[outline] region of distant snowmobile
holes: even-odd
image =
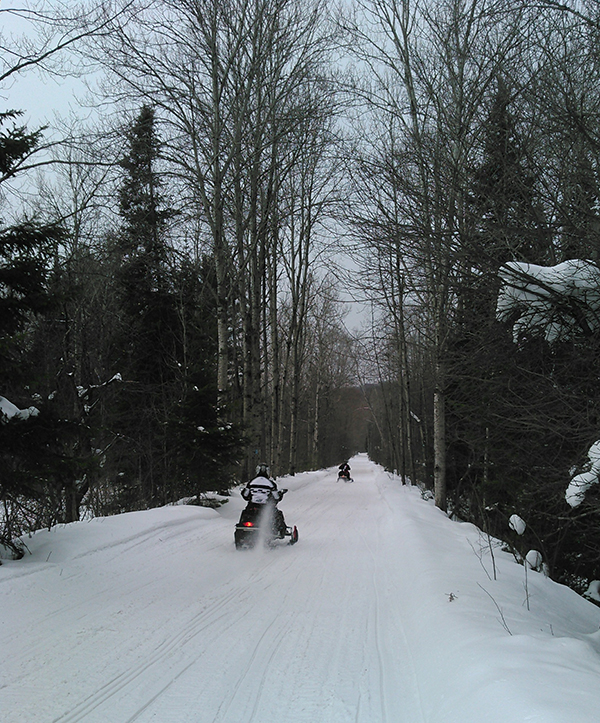
[[[346,482],[354,482],[350,474],[350,465],[346,462],[339,466],[339,470],[337,481],[342,480]]]

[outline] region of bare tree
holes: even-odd
[[[434,483],[437,506],[446,508],[445,453],[445,395],[447,380],[446,353],[449,325],[455,306],[455,290],[463,269],[461,248],[468,238],[467,198],[469,191],[469,171],[479,150],[481,107],[501,69],[508,66],[520,48],[520,13],[510,12],[510,4],[497,0],[445,1],[434,5],[406,0],[375,0],[360,5],[371,28],[367,34],[357,22],[351,29],[362,60],[369,72],[371,82],[360,90],[372,112],[378,151],[368,169],[372,192],[365,205],[368,232],[382,256],[387,258],[382,288],[403,290],[424,307],[430,346],[433,351],[434,405]],[[392,298],[387,300],[396,324],[402,305]]]
[[[8,20],[4,32],[0,32],[0,83],[32,69],[63,76],[79,72],[74,55],[67,52],[73,50],[82,40],[105,33],[112,24],[133,8],[134,0],[119,5],[112,2],[79,2],[75,3],[58,1],[50,2],[42,0],[31,4],[25,8],[0,8],[0,17]],[[6,33],[6,27],[11,28],[11,20],[17,32]]]
[[[148,7],[133,6],[128,22],[120,21],[89,52],[115,75],[124,98],[143,98],[155,104],[165,140],[164,155],[185,194],[183,206],[199,227],[215,264],[218,336],[218,384],[222,402],[234,402],[236,385],[241,384],[241,418],[253,439],[265,438],[265,328],[275,320],[263,312],[269,302],[276,305],[279,293],[277,264],[281,224],[289,224],[281,197],[285,182],[301,159],[296,145],[304,140],[298,130],[307,118],[324,110],[306,102],[311,85],[325,86],[324,61],[332,45],[323,2],[249,0],[189,0],[148,3]],[[261,455],[267,451],[262,441]]]

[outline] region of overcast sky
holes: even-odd
[[[87,89],[83,78],[71,77],[62,77],[42,72],[34,66],[21,74],[12,75],[4,84],[0,85],[0,111],[9,110],[18,110],[23,112],[23,116],[18,120],[32,130],[47,125],[51,127],[43,133],[46,140],[53,139],[52,127],[57,118],[65,118],[71,113],[80,118],[85,118],[90,112],[86,106]],[[31,8],[39,3],[20,0],[0,0],[0,31],[4,39],[3,46],[11,48],[11,38],[17,38],[25,34],[35,38],[35,30],[30,22],[7,11],[8,7],[12,9]],[[354,329],[362,323],[365,317],[365,310],[360,304],[352,303],[348,295],[345,283],[341,283],[338,290],[349,311],[346,323],[350,329]],[[338,258],[337,262],[342,266],[354,266],[349,259]],[[53,1],[49,0],[45,7],[51,6]],[[5,53],[4,61],[8,64],[8,57]]]
[[[71,110],[79,115],[85,114],[77,98],[84,99],[85,87],[81,79],[52,76],[47,73],[40,73],[38,69],[32,67],[21,74],[13,75],[0,88],[0,110],[16,109],[24,111],[23,122],[33,127],[52,121],[55,115],[67,116]],[[30,22],[7,11],[9,4],[7,0],[0,0],[0,16],[1,32],[7,47],[12,46],[11,39],[29,34],[34,38],[34,32]],[[10,9],[25,8],[34,4],[15,0],[10,0]]]

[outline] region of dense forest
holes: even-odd
[[[358,0],[338,5],[329,0],[106,0],[94,3],[32,2],[0,12],[26,29],[2,36],[0,138],[0,445],[1,543],[19,555],[18,535],[43,526],[225,493],[265,460],[277,476],[337,464],[360,451],[433,497],[437,506],[507,544],[519,560],[535,548],[550,575],[582,592],[600,573],[600,487],[590,450],[600,436],[600,276],[592,273],[600,263],[600,2],[483,0]],[[34,73],[90,79],[86,105],[42,128],[28,128],[9,91]],[[568,504],[565,493],[575,475],[595,471],[576,504]],[[347,316],[351,298],[363,308],[361,324],[349,330]],[[545,281],[538,268],[563,270],[562,285]],[[514,514],[527,524],[508,525]]]

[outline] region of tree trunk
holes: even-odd
[[[320,457],[319,453],[320,441],[320,401],[321,385],[320,381],[317,381],[314,403],[314,421],[312,441],[313,445],[312,456],[312,464],[315,469],[319,468],[320,464]]]
[[[292,365],[293,369],[292,388],[291,394],[290,425],[289,460],[288,471],[290,475],[294,476],[297,466],[297,453],[298,431],[299,397],[299,362],[297,357],[298,351],[294,348]]]
[[[445,512],[447,508],[446,477],[446,444],[445,411],[444,372],[443,365],[439,360],[436,367],[436,385],[434,394],[434,488],[435,502],[436,506]]]

